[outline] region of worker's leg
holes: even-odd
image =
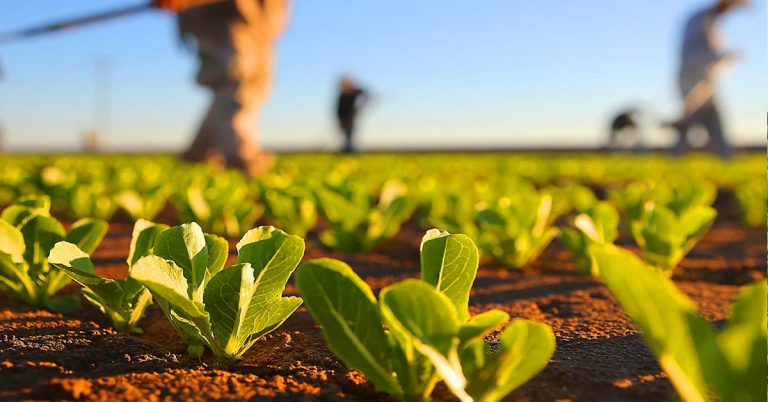
[[[732,155],[731,147],[727,143],[724,137],[720,116],[714,101],[710,100],[702,106],[700,113],[700,120],[707,131],[709,136],[709,146],[714,148],[714,151],[723,158],[730,158]]]
[[[689,146],[687,137],[688,131],[691,125],[690,118],[683,121],[676,127],[677,131],[677,141],[673,147],[672,150],[673,155],[683,155],[689,151]]]
[[[286,18],[278,12],[279,7],[264,7],[250,19],[232,18],[223,23],[213,24],[189,28],[196,38],[201,65],[197,80],[200,84],[211,88],[214,96],[209,112],[202,124],[197,137],[187,153],[190,158],[202,156],[206,158],[215,155],[229,166],[236,167],[253,174],[268,167],[274,160],[274,156],[261,154],[255,124],[255,117],[266,96],[272,76],[273,43],[278,32],[270,20]]]
[[[353,132],[353,117],[349,116],[339,116],[339,126],[341,130],[343,138],[342,153],[351,153],[353,150],[352,140]]]
[[[247,159],[243,156],[255,153],[258,148],[254,141],[255,136],[252,132],[254,131],[253,122],[247,120],[251,117],[236,96],[239,88],[235,85],[216,87],[213,101],[210,107],[206,121],[201,129],[210,134],[209,138],[204,136],[204,155],[206,159],[212,158],[223,161],[227,166],[248,170]]]
[[[231,25],[232,45],[234,52],[230,65],[230,77],[233,82],[233,89],[231,107],[232,143],[236,148],[228,150],[227,159],[233,166],[237,166],[255,174],[268,168],[274,161],[274,156],[262,153],[256,127],[256,117],[267,95],[273,75],[273,43],[275,38],[264,33],[263,29],[255,28],[252,23],[236,22]]]
[[[192,143],[182,155],[183,159],[189,161],[198,162],[206,160],[207,154],[212,147],[214,124],[216,120],[216,115],[214,105],[216,103],[216,99],[214,98],[211,105],[206,113],[205,117],[202,122]]]
[[[214,142],[222,125],[221,118],[226,119],[225,107],[219,88],[226,88],[229,82],[227,75],[228,65],[233,53],[229,38],[228,27],[229,21],[225,19],[211,21],[209,25],[195,25],[193,33],[195,40],[199,61],[199,69],[197,75],[197,80],[199,84],[212,90],[213,99],[192,143],[183,155],[184,159],[191,161],[205,161],[216,152]]]

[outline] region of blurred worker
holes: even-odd
[[[355,152],[353,141],[356,117],[359,112],[369,100],[369,95],[362,89],[348,76],[343,76],[340,81],[339,94],[336,110],[340,128],[344,137],[344,144],[342,150],[345,153],[351,153]]]
[[[678,80],[684,107],[683,116],[672,125],[678,130],[678,141],[673,150],[677,155],[687,151],[689,147],[687,139],[688,129],[694,126],[702,126],[708,132],[710,144],[721,157],[730,157],[732,152],[725,139],[719,114],[714,97],[714,80],[718,72],[736,59],[735,53],[723,53],[720,48],[720,36],[716,26],[722,16],[735,7],[746,4],[746,0],[719,0],[714,4],[696,12],[689,18],[684,28],[681,55],[681,64]]]
[[[275,41],[285,27],[288,17],[288,0],[154,0],[155,5],[160,8],[178,12],[178,25],[181,37],[186,43],[196,46],[200,64],[196,79],[199,84],[210,89],[213,94],[213,100],[193,142],[182,157],[191,161],[208,161],[241,169],[252,176],[272,166],[274,156],[262,153],[256,130],[254,119],[269,90],[273,73]]]

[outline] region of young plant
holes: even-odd
[[[749,180],[741,184],[734,189],[734,195],[742,221],[749,226],[757,228],[760,227],[765,228],[766,224],[766,212],[768,204],[768,193],[765,180],[762,178]]]
[[[717,190],[715,186],[708,182],[685,179],[670,179],[666,181],[642,181],[632,182],[622,189],[609,191],[609,200],[622,212],[629,222],[642,219],[648,202],[663,206],[680,216],[689,209],[704,206],[710,206],[714,201]]]
[[[468,308],[469,295],[478,268],[478,250],[466,235],[452,235],[434,228],[426,234],[421,245],[421,280],[409,279],[382,289],[378,302],[370,288],[348,265],[340,261],[326,258],[313,260],[301,265],[296,276],[296,283],[310,313],[321,326],[328,346],[350,369],[361,370],[377,389],[407,401],[427,401],[437,381],[443,380],[451,391],[461,400],[491,402],[499,400],[543,369],[554,351],[554,337],[550,328],[543,324],[520,319],[515,319],[499,337],[501,343],[492,350],[482,338],[507,321],[509,315],[499,310],[491,310],[469,319]]]
[[[152,297],[149,291],[140,283],[132,278],[110,279],[104,278],[96,274],[90,256],[76,245],[68,242],[63,241],[55,244],[49,255],[49,262],[83,286],[82,291],[85,298],[101,310],[109,319],[117,331],[131,333],[141,333],[138,323],[147,307],[152,303]],[[169,228],[165,225],[157,224],[141,219],[135,223],[127,262],[130,267],[142,257],[151,254],[155,239],[160,232]]]
[[[109,220],[114,214],[117,208],[117,204],[108,186],[107,180],[100,180],[102,181],[86,182],[76,185],[71,189],[66,207],[69,214],[72,218],[92,217],[105,220]]]
[[[532,198],[536,201],[522,200],[513,203],[507,198],[501,198],[495,206],[479,211],[476,216],[479,228],[478,243],[484,254],[505,265],[510,268],[521,269],[537,258],[544,249],[559,232],[557,228],[552,227],[549,223],[551,215],[552,199],[549,194],[541,194]]]
[[[599,276],[596,267],[588,250],[588,246],[593,243],[613,243],[618,235],[619,215],[615,208],[610,203],[601,201],[588,208],[582,213],[577,215],[572,222],[573,228],[567,227],[561,230],[561,239],[563,243],[571,252],[578,271],[585,275]]]
[[[765,279],[744,287],[731,306],[730,318],[718,332],[697,311],[696,305],[663,274],[650,268],[631,253],[613,246],[596,244],[591,247],[604,282],[639,328],[646,342],[657,358],[661,367],[667,374],[681,399],[687,402],[722,401],[764,401],[766,397],[765,383],[766,363],[766,293],[768,289]]]
[[[306,236],[307,232],[315,226],[317,219],[317,206],[311,193],[307,191],[303,191],[298,189],[291,188],[289,189],[269,189],[264,192],[264,200],[266,207],[266,216],[278,226],[284,229],[289,233],[302,237]]]
[[[573,212],[580,213],[586,211],[595,205],[598,201],[593,191],[584,185],[571,183],[563,186],[551,186],[543,188],[543,192],[550,194],[553,201],[551,218],[548,222],[552,223],[560,216]]]
[[[645,212],[640,220],[631,222],[632,233],[637,244],[641,247],[644,260],[670,276],[675,268],[686,254],[691,250],[696,243],[709,229],[715,220],[717,213],[714,209],[708,206],[696,206],[686,209],[681,215],[677,215],[668,208],[647,202]]]
[[[187,342],[189,355],[194,358],[200,358],[206,346],[212,351],[219,362],[227,363],[240,358],[259,338],[280,326],[301,304],[301,297],[281,297],[287,281],[303,255],[304,244],[302,239],[271,227],[262,226],[248,231],[237,245],[238,255],[236,265],[223,269],[228,255],[228,243],[222,238],[204,233],[196,222],[173,227],[158,234],[154,243],[153,255],[142,257],[130,268],[129,276],[147,287],[166,316],[182,338]]]
[[[162,183],[143,189],[125,189],[120,191],[115,198],[117,205],[129,215],[132,220],[136,221],[140,219],[150,220],[155,218],[160,211],[164,208],[170,194],[169,185]]]
[[[264,206],[256,201],[252,190],[245,179],[240,174],[230,173],[214,176],[205,176],[195,177],[188,183],[182,183],[180,188],[174,195],[173,200],[182,221],[199,223],[205,231],[232,238],[240,237],[247,230],[252,227],[264,212]]]
[[[446,192],[434,191],[422,204],[422,213],[421,226],[425,228],[430,227],[440,227],[450,232],[463,233],[474,239],[477,238],[477,226],[474,220],[475,210],[473,198],[466,194],[461,194],[453,192]]]
[[[381,190],[378,203],[374,205],[369,197],[368,192],[361,187],[348,186],[340,189],[320,188],[315,191],[319,209],[328,222],[330,227],[320,234],[320,240],[327,246],[339,251],[350,252],[371,251],[383,241],[390,238],[396,234],[402,223],[410,217],[414,208],[413,202],[409,199],[407,187],[402,183],[391,181],[384,184]]]
[[[88,252],[93,252],[101,241],[109,226],[104,221],[92,219],[82,219],[75,222],[67,234],[61,223],[50,215],[50,199],[46,196],[26,196],[19,199],[0,213],[0,288],[14,297],[32,306],[62,313],[72,313],[78,306],[79,299],[71,296],[53,297],[56,293],[70,282],[69,276],[49,264],[48,255],[50,251],[57,242],[65,240]]]

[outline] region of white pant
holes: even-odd
[[[679,86],[684,103],[691,101],[691,97],[698,97],[695,110],[686,111],[687,116],[679,127],[678,140],[673,149],[674,154],[683,154],[690,149],[687,139],[689,129],[696,126],[701,126],[707,131],[709,138],[709,147],[722,157],[727,158],[732,155],[732,151],[725,139],[718,109],[714,97],[714,85],[711,78],[700,74],[688,74],[681,72],[679,79]]]

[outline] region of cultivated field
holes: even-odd
[[[0,399],[173,400],[241,399],[390,401],[395,400],[623,401],[690,400],[765,400],[765,220],[766,212],[765,156],[748,154],[726,162],[700,155],[677,159],[650,155],[548,154],[390,154],[350,156],[300,154],[279,156],[275,170],[260,179],[183,164],[164,156],[19,156],[0,159],[0,276]]]

